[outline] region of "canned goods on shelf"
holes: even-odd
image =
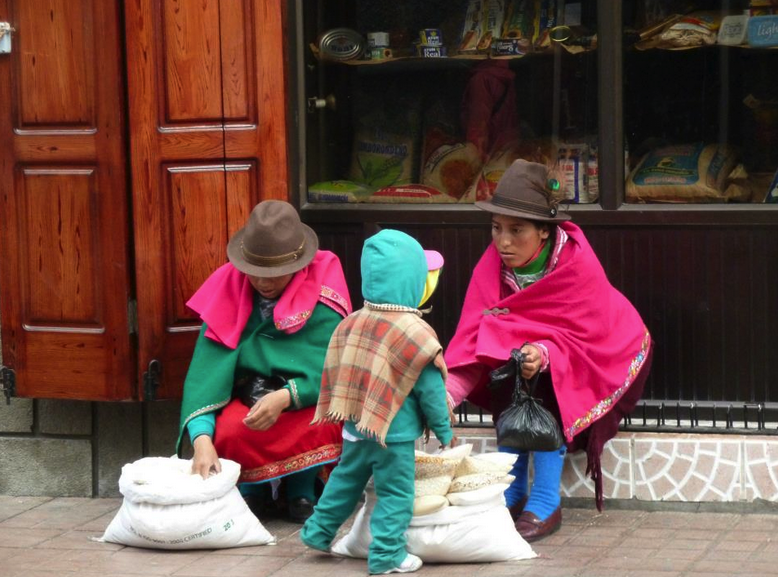
[[[383,60],[392,58],[393,54],[391,49],[386,47],[377,47],[371,49],[370,54],[370,60]]]
[[[367,43],[369,48],[382,48],[390,46],[389,37],[389,33],[385,32],[371,32],[367,34]]]
[[[420,31],[420,41],[423,46],[442,46],[442,35],[439,29],[430,28],[428,29],[424,29]]]
[[[419,56],[426,58],[435,58],[446,57],[447,52],[445,47],[436,47],[420,45],[418,48],[418,52]]]
[[[350,60],[359,58],[362,54],[364,50],[364,40],[362,36],[354,30],[347,28],[336,28],[325,32],[321,35],[318,42],[319,51],[321,58],[336,60]]]

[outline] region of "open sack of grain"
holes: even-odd
[[[505,502],[503,493],[512,479],[508,474],[516,456],[492,452],[471,457],[472,445],[462,445],[434,455],[416,453],[416,493],[413,516],[406,534],[407,550],[427,562],[466,563],[473,562],[493,562],[529,559],[537,555],[516,531]],[[334,553],[348,557],[366,558],[371,539],[370,520],[377,496],[369,486],[365,494],[365,503],[358,513],[350,531],[331,548]]]
[[[163,549],[211,549],[274,544],[275,539],[251,512],[240,494],[236,485],[240,472],[240,464],[227,459],[220,459],[221,472],[204,479],[199,475],[191,473],[192,461],[175,458],[147,457],[123,466],[118,486],[124,498],[122,505],[99,541],[115,543],[137,547]]]

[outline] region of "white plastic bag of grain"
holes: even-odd
[[[493,562],[523,560],[537,557],[531,547],[516,531],[502,493],[503,486],[498,490],[492,491],[491,498],[470,506],[449,506],[435,513],[422,516],[414,516],[406,533],[408,551],[418,556],[425,562],[462,563]],[[338,555],[357,558],[366,558],[372,537],[370,531],[370,520],[377,498],[372,491],[365,491],[365,503],[358,513],[350,531],[332,546],[332,552]]]
[[[275,543],[275,539],[249,510],[236,485],[240,472],[240,465],[232,460],[220,459],[222,471],[205,479],[196,474],[191,474],[192,461],[175,458],[149,457],[124,465],[119,482],[120,491],[124,497],[123,504],[99,541],[109,542],[138,547],[165,549],[210,549],[262,545]]]

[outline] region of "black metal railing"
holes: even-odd
[[[778,435],[778,403],[743,403],[645,400],[639,403],[634,411],[623,420],[619,429],[627,432],[694,433]],[[458,427],[489,428],[493,426],[492,417],[476,407],[464,402],[458,409]]]

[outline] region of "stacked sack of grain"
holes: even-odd
[[[506,506],[503,494],[511,479],[508,475],[513,460],[510,455],[495,453],[470,456],[472,445],[462,445],[435,455],[416,453],[416,495],[413,516],[406,534],[408,551],[420,557],[423,561],[452,563],[509,561],[534,558],[536,554],[517,532]],[[350,532],[331,548],[334,554],[365,559],[371,539],[369,524],[376,498],[374,492],[368,487],[363,508],[359,511]]]

